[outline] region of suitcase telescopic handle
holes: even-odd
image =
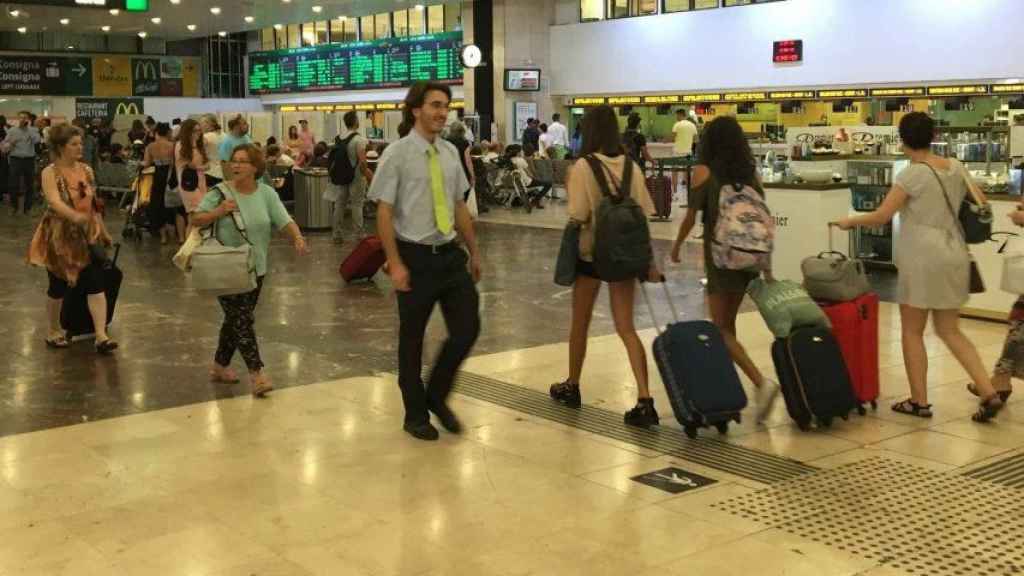
[[[642,294],[657,332],[660,334],[664,331],[658,321],[648,294],[647,286],[648,282],[641,282]],[[664,291],[675,322],[679,322],[680,318],[672,296],[667,286],[667,281],[663,275],[660,284]]]

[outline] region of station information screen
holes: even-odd
[[[784,40],[773,42],[773,63],[793,63],[802,62],[803,58],[803,44],[802,40]]]
[[[248,87],[251,94],[288,93],[310,91],[375,89],[408,86],[417,81],[428,80],[451,84],[462,84],[463,72],[459,54],[462,44],[462,32],[453,32],[433,35],[344,44],[329,44],[315,47],[252,53],[249,57]]]

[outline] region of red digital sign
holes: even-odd
[[[803,45],[802,40],[786,40],[782,41],[775,41],[773,44],[773,63],[791,63],[802,62],[803,58]]]

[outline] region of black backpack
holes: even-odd
[[[343,140],[336,138],[334,146],[328,158],[328,167],[330,180],[332,184],[346,186],[352,183],[355,178],[355,168],[350,159],[348,153],[348,145],[357,134],[353,133]]]
[[[584,158],[590,166],[602,192],[602,199],[597,208],[594,229],[593,262],[598,275],[602,280],[611,282],[646,277],[653,260],[653,252],[647,217],[642,208],[631,196],[631,181],[634,163],[627,157],[622,178],[617,195],[612,194],[603,163],[592,154]]]

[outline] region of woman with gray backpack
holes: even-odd
[[[624,152],[615,111],[610,106],[599,106],[588,111],[583,119],[582,159],[571,168],[567,186],[570,225],[576,223],[579,227],[578,258],[575,264],[572,319],[569,349],[569,378],[550,387],[550,395],[554,400],[571,407],[581,407],[580,379],[586,352],[589,325],[602,282],[609,284],[611,310],[617,332],[625,346],[638,388],[638,402],[624,417],[625,424],[644,427],[658,424],[659,418],[649,391],[646,352],[633,324],[634,300],[638,278],[661,281],[661,275],[654,263],[647,220],[655,212],[641,170]]]
[[[756,270],[770,267],[770,252],[765,255],[768,263],[744,262],[750,266],[726,265],[725,260],[741,258],[756,258],[753,252],[722,253],[722,248],[728,249],[727,245],[711,241],[720,217],[720,203],[723,185],[736,192],[738,202],[743,194],[757,194],[763,203],[764,193],[756,174],[756,163],[742,128],[734,117],[720,116],[705,125],[700,144],[699,163],[693,169],[687,212],[681,225],[671,253],[672,261],[679,264],[681,248],[695,225],[698,211],[702,214],[705,237],[703,248],[707,298],[711,320],[721,332],[732,359],[756,387],[757,421],[761,422],[768,416],[780,390],[779,384],[766,376],[759,370],[737,338],[736,319],[749,285],[760,274]]]

